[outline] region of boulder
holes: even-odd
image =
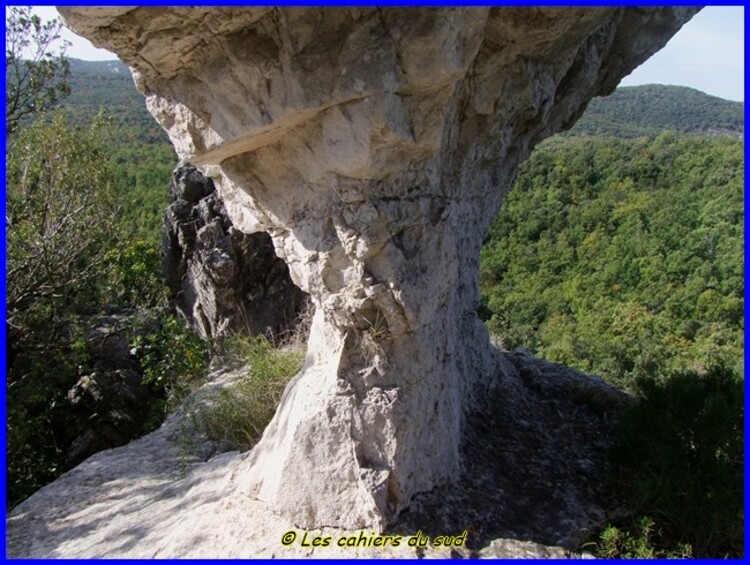
[[[154,412],[159,394],[142,383],[143,374],[138,360],[131,350],[134,326],[153,327],[154,322],[136,315],[134,311],[126,309],[115,309],[107,315],[95,320],[85,336],[87,347],[91,352],[91,367],[66,394],[67,410],[65,461],[67,465],[77,464],[97,452],[123,445],[147,432],[151,421],[151,430],[159,421],[160,414]]]
[[[69,27],[115,53],[130,66],[150,111],[168,133],[177,153],[213,179],[236,229],[246,233],[268,232],[279,256],[287,262],[293,282],[310,295],[316,309],[304,369],[287,387],[278,411],[257,446],[232,472],[239,478],[238,496],[259,500],[301,527],[387,528],[418,495],[456,481],[466,460],[461,448],[472,411],[510,378],[512,362],[490,346],[487,332],[478,317],[478,256],[485,231],[510,187],[518,167],[539,140],[573,125],[592,97],[611,92],[621,79],[656,51],[698,10],[691,7],[356,9],[232,8],[60,8]],[[511,397],[497,403],[497,410],[519,410]]]

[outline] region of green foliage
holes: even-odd
[[[153,307],[164,301],[166,292],[161,266],[161,253],[154,243],[142,240],[136,240],[124,243],[110,253],[109,258],[112,265],[111,279],[109,294],[112,302],[122,305],[129,305],[145,307]]]
[[[584,114],[567,135],[608,135],[623,138],[657,135],[666,129],[682,133],[701,133],[742,136],[744,129],[744,103],[721,99],[687,87],[653,84],[633,87],[620,87],[610,96],[592,99]]]
[[[83,317],[97,313],[108,297],[108,290],[101,282],[108,280],[112,271],[109,257],[118,242],[117,224],[111,173],[106,155],[109,132],[106,121],[99,116],[87,127],[71,128],[62,114],[54,114],[37,120],[15,134],[8,145],[6,157],[6,324],[7,337],[6,392],[8,401],[7,436],[8,504],[15,504],[66,469],[64,461],[67,416],[65,396],[90,362],[82,336]]]
[[[594,545],[598,557],[742,556],[743,412],[741,375],[743,354],[743,148],[741,142],[725,138],[680,137],[667,132],[654,138],[633,140],[558,138],[541,145],[522,169],[500,215],[493,223],[481,256],[481,315],[507,347],[526,346],[546,358],[597,374],[642,396],[642,401],[622,416],[621,436],[612,454],[613,489],[632,510],[632,517],[602,531]]]
[[[301,369],[304,355],[297,351],[272,347],[264,337],[260,336],[255,338],[235,339],[234,346],[238,354],[245,358],[249,366],[247,375],[230,387],[217,390],[207,398],[207,407],[199,412],[196,423],[199,430],[214,440],[224,442],[233,448],[242,451],[249,449],[256,443],[273,416],[288,381]]]
[[[692,549],[689,544],[679,544],[673,549],[664,549],[659,546],[659,530],[655,531],[655,522],[650,518],[645,516],[635,520],[629,529],[621,529],[610,525],[602,531],[597,542],[585,544],[599,558],[620,558],[641,559],[664,558],[692,558]]]
[[[171,173],[177,162],[177,158],[165,132],[147,111],[144,98],[135,88],[129,69],[119,61],[89,62],[70,58],[70,94],[59,106],[71,124],[86,126],[100,113],[107,116],[118,134],[112,138],[109,149],[114,189],[120,212],[120,228],[127,238],[146,240],[156,246],[160,245],[161,221],[169,200],[167,187],[171,178]]]
[[[167,314],[161,317],[158,328],[154,331],[137,336],[133,341],[132,351],[139,359],[144,375],[143,382],[157,390],[163,390],[166,394],[166,410],[172,409],[190,392],[202,383],[208,364],[209,346],[193,332],[185,321],[171,314]]]
[[[11,508],[68,469],[64,461],[64,432],[67,421],[65,394],[77,380],[79,372],[87,369],[90,357],[81,336],[81,328],[76,319],[48,327],[40,325],[31,327],[25,334],[9,327],[6,373],[6,450],[7,508]]]
[[[120,209],[120,228],[131,238],[145,240],[156,246],[161,245],[161,231],[163,215],[169,203],[168,185],[177,160],[173,149],[168,143],[158,144],[149,144],[138,141],[126,141],[121,139],[110,148],[115,193]]]
[[[646,377],[637,381],[641,401],[621,414],[619,437],[611,453],[612,479],[613,489],[627,501],[636,516],[650,516],[658,527],[662,547],[679,549],[689,545],[697,557],[740,557],[743,553],[743,416],[743,381],[734,371],[721,367],[713,367],[707,373],[679,372],[660,382]]]
[[[684,369],[705,370],[708,365],[720,363],[739,368],[743,353],[743,148],[741,142],[726,138],[680,137],[667,133],[645,140],[583,139],[556,139],[541,145],[521,170],[481,252],[481,312],[491,331],[503,338],[506,347],[525,346],[546,358],[597,374],[622,387],[633,389],[636,374],[658,375]]]
[[[116,240],[116,219],[111,175],[105,154],[108,133],[105,120],[95,120],[89,128],[68,128],[65,118],[58,114],[48,121],[40,119],[14,137],[7,153],[6,188],[7,311],[9,324],[17,324],[33,310],[42,310],[53,316],[57,311],[81,311],[98,301],[98,282],[106,277],[107,253]]]
[[[70,93],[69,78],[69,65],[64,53],[69,43],[61,40],[62,23],[56,19],[44,24],[38,16],[32,15],[30,7],[8,6],[6,10],[6,135],[14,133],[23,119],[36,115],[40,115],[53,107],[64,97]],[[56,43],[62,44],[59,49],[52,46]]]
[[[135,89],[131,74],[127,66],[117,60],[93,62],[70,58],[69,62],[70,66],[70,95],[61,103],[61,108],[75,124],[86,124],[102,109],[115,120],[120,142],[126,145],[132,144],[170,147],[166,133],[156,122],[146,109],[144,96]]]
[[[159,305],[164,296],[159,251],[161,218],[168,199],[167,187],[175,157],[160,128],[148,117],[150,126],[158,131],[157,139],[138,135],[139,123],[127,130],[120,117],[106,118],[96,103],[83,114],[74,114],[65,103],[60,113],[18,117],[18,128],[6,145],[6,251],[7,364],[6,369],[8,506],[13,506],[68,469],[63,457],[68,446],[66,393],[88,369],[89,357],[79,331],[88,316],[97,316],[106,303],[148,308]],[[151,376],[168,390],[151,427],[159,424],[166,408],[185,391],[192,362],[196,367],[199,345],[180,343],[186,337],[178,335],[176,358],[168,350],[158,362],[158,347],[150,342]],[[119,75],[130,92],[142,102],[142,98],[134,89],[128,72]],[[35,104],[34,111],[44,111],[52,102],[50,97],[43,105]],[[23,26],[39,26],[38,20],[23,22]],[[27,63],[16,61],[18,69]],[[28,72],[50,67],[35,67]]]

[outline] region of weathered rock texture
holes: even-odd
[[[385,527],[418,494],[457,478],[461,465],[460,443],[468,409],[489,394],[507,372],[504,359],[490,348],[487,333],[476,314],[479,249],[487,226],[499,208],[519,165],[539,140],[573,124],[593,96],[610,92],[620,79],[666,43],[696,8],[509,9],[456,9],[66,8],[60,11],[73,29],[116,53],[130,66],[149,109],[167,131],[181,158],[201,167],[216,183],[235,227],[247,233],[266,231],[289,266],[293,281],[311,296],[316,309],[305,367],[287,389],[278,412],[240,472],[245,495],[256,497],[301,526]]]
[[[87,348],[91,353],[91,367],[67,393],[66,400],[69,408],[65,431],[65,462],[69,465],[80,463],[88,457],[100,451],[125,444],[148,431],[149,419],[153,422],[158,416],[154,412],[158,394],[143,384],[142,369],[137,358],[130,350],[134,327],[146,329],[154,327],[154,321],[146,315],[138,316],[134,311],[127,309],[115,309],[94,322],[93,326],[85,335]]]
[[[170,187],[171,202],[164,216],[163,237],[164,269],[173,305],[203,338],[219,338],[235,333],[258,335],[278,336],[294,324],[306,300],[305,294],[292,283],[286,264],[276,256],[270,236],[265,233],[246,234],[234,228],[211,179],[203,176],[195,167],[189,165],[175,169]]]
[[[217,372],[209,377],[210,383],[192,395],[157,431],[125,446],[98,453],[13,509],[7,520],[7,555],[14,558],[43,557],[129,558],[368,557],[575,557],[580,540],[612,518],[602,486],[606,450],[614,436],[616,415],[628,397],[600,381],[518,351],[510,354],[506,377],[492,395],[488,395],[468,416],[460,453],[464,462],[457,482],[417,496],[386,534],[403,537],[399,547],[338,547],[342,535],[358,538],[360,532],[326,527],[309,534],[331,537],[328,547],[301,546],[303,533],[287,519],[275,515],[262,503],[246,496],[243,476],[248,453],[217,453],[217,446],[191,430],[193,411],[203,408],[204,394],[241,378],[246,369]],[[460,535],[467,530],[466,542],[461,548],[412,547],[406,541],[421,531],[423,536]],[[292,529],[300,536],[289,546],[282,545],[281,536]],[[511,402],[515,410],[497,409]],[[373,534],[372,529],[363,531],[365,539]]]

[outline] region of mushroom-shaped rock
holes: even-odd
[[[245,463],[243,490],[301,526],[386,527],[415,495],[455,478],[460,468],[459,449],[466,412],[511,370],[503,354],[493,349],[478,315],[478,253],[489,222],[497,212],[520,163],[540,140],[573,124],[592,97],[613,91],[620,79],[658,50],[698,10],[694,8],[496,8],[440,9],[114,8],[60,8],[69,27],[115,53],[130,66],[150,111],[168,133],[179,155],[213,178],[236,228],[246,232],[267,231],[296,284],[311,296],[316,310],[304,368],[288,386],[275,416]]]

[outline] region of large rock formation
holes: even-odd
[[[244,375],[245,369],[215,372],[204,387],[193,393],[159,430],[125,446],[98,453],[15,507],[7,519],[7,556],[14,558],[130,558],[367,557],[562,557],[575,555],[582,539],[617,515],[602,485],[606,450],[615,432],[615,417],[627,396],[598,380],[518,351],[509,354],[508,378],[469,415],[460,453],[463,463],[459,481],[417,496],[386,534],[401,543],[368,544],[375,532],[322,528],[305,535],[288,520],[273,514],[265,504],[244,495],[243,475],[247,453],[217,453],[218,446],[191,429],[195,418],[192,408],[202,409],[217,387],[230,386]],[[467,531],[461,547],[433,547],[437,536],[461,536]],[[292,544],[282,544],[282,536],[291,530],[297,534]],[[312,537],[329,538],[329,545],[312,546]],[[408,544],[421,532],[419,545]],[[510,402],[515,410],[497,409]],[[356,544],[340,547],[343,538]]]
[[[169,134],[179,155],[213,177],[236,228],[246,232],[268,231],[294,282],[311,296],[316,309],[305,367],[287,389],[275,418],[238,472],[245,494],[262,500],[300,526],[385,527],[417,494],[457,478],[461,465],[461,442],[467,411],[513,373],[505,357],[490,347],[487,332],[476,315],[479,250],[485,230],[499,208],[519,165],[539,140],[573,124],[592,97],[610,92],[621,78],[665,44],[696,8],[501,9],[64,8],[59,11],[74,30],[118,54],[131,68],[149,109]]]
[[[296,322],[306,300],[304,293],[292,283],[286,264],[275,255],[271,238],[265,233],[246,234],[234,228],[211,179],[203,176],[195,167],[189,165],[175,169],[170,187],[170,204],[164,216],[163,233],[164,268],[172,303],[202,337],[215,339],[236,333],[255,335],[280,336]]]

